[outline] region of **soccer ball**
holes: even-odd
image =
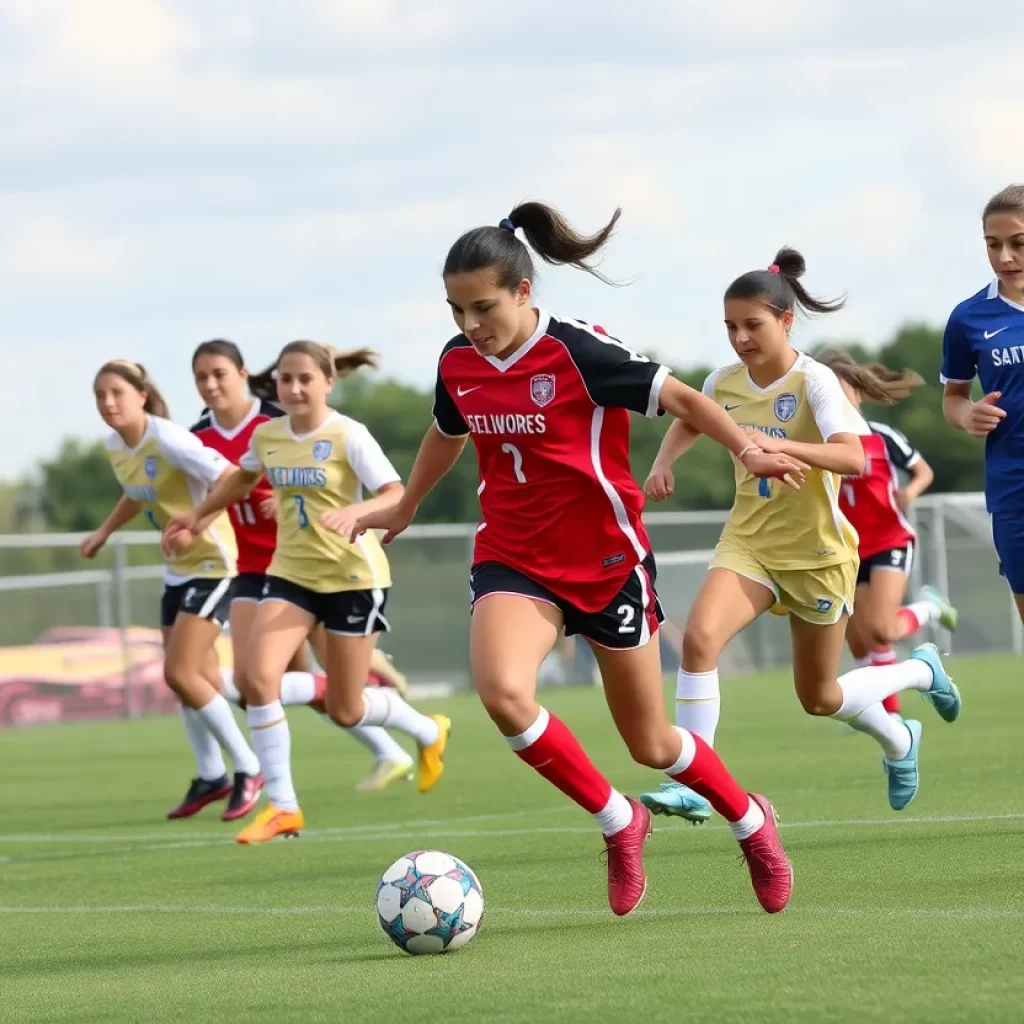
[[[421,850],[409,853],[399,859],[383,873],[377,887],[376,906],[379,922],[386,935],[405,952],[416,955],[442,953],[464,947],[477,934],[483,914],[483,896],[481,886],[474,872],[458,858],[442,852]]]

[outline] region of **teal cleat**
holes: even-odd
[[[930,603],[938,609],[939,613],[938,623],[949,632],[953,632],[957,629],[959,615],[958,611],[936,588],[926,585],[921,588],[918,595],[918,600]]]
[[[708,801],[685,785],[675,782],[668,782],[660,785],[659,791],[640,794],[640,800],[653,814],[680,817],[695,824],[701,824],[711,817],[712,809]]]
[[[961,697],[958,689],[945,670],[937,647],[929,642],[918,647],[911,653],[910,658],[925,662],[932,670],[933,680],[930,690],[921,692],[921,696],[931,704],[944,721],[953,722],[959,717],[961,706]]]
[[[891,808],[897,811],[905,809],[916,796],[919,786],[918,756],[922,731],[921,722],[914,720],[905,720],[905,724],[911,736],[911,746],[906,756],[898,760],[883,759],[883,767],[888,777],[888,795]]]

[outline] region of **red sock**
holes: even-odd
[[[921,621],[911,607],[902,607],[896,615],[904,631],[903,636],[906,637],[911,635],[921,629],[922,625]]]
[[[900,714],[900,699],[898,693],[889,696],[882,701],[883,706],[886,711],[892,714]]]
[[[871,666],[882,666],[895,664],[897,660],[895,651],[890,644],[883,647],[876,648],[871,651]],[[899,714],[900,710],[900,695],[896,693],[884,699],[882,703],[887,712]],[[902,609],[901,612],[909,609]]]
[[[670,777],[687,786],[706,798],[718,813],[729,822],[736,822],[747,813],[750,805],[750,796],[733,778],[719,757],[710,746],[696,734],[691,733],[696,745],[696,752],[691,764],[682,772]]]
[[[596,814],[605,809],[612,794],[612,786],[595,767],[573,734],[563,722],[553,715],[549,715],[547,724],[540,736],[523,749],[515,749],[517,756],[590,814]]]

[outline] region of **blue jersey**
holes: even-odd
[[[943,345],[942,382],[970,383],[977,376],[985,394],[996,391],[1003,393],[996,404],[1008,414],[986,439],[985,457],[986,499],[989,512],[1014,512],[1024,518],[1024,307],[1002,297],[995,282],[955,307],[946,326]]]

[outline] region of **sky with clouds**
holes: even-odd
[[[384,354],[384,372],[423,386],[431,381],[437,352],[453,331],[438,274],[448,246],[465,228],[499,221],[519,198],[546,198],[590,231],[621,204],[624,218],[602,269],[631,286],[613,290],[574,271],[545,269],[539,300],[553,311],[602,323],[625,340],[679,365],[727,361],[729,352],[721,320],[720,292],[737,273],[767,264],[780,244],[797,245],[808,259],[808,286],[823,294],[849,293],[848,309],[802,330],[802,336],[882,340],[907,318],[942,323],[951,306],[988,280],[978,214],[989,194],[1024,175],[1024,132],[1020,127],[1020,55],[1024,46],[1024,8],[992,0],[947,5],[917,0],[687,0],[434,0],[4,0],[0,12],[0,366],[6,385],[4,417],[20,449],[6,452],[1,477],[15,477],[58,449],[62,436],[102,436],[89,389],[94,371],[106,357],[144,361],[184,422],[198,411],[187,360],[197,342],[219,335],[239,341],[251,365],[264,365],[287,339],[310,336],[342,347],[370,343]]]

